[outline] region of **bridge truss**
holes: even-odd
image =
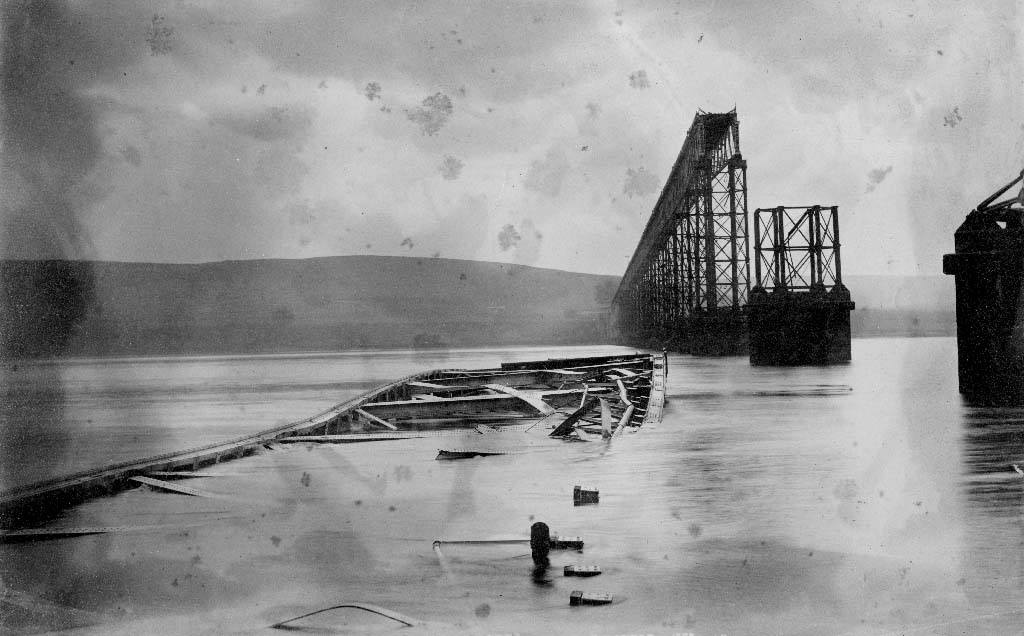
[[[620,333],[629,342],[703,355],[744,353],[746,340],[743,313],[749,290],[746,164],[740,152],[738,121],[735,110],[725,113],[698,112],[614,298],[613,309]]]
[[[810,291],[820,286],[822,291],[830,290],[837,284],[842,284],[839,235],[838,210],[836,206],[815,205],[807,207],[790,207],[782,206],[756,210],[754,216],[755,231],[754,235],[755,275],[756,286],[765,289],[783,289],[791,291]]]

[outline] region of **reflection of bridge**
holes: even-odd
[[[612,303],[621,335],[633,344],[660,346],[701,355],[742,354],[746,349],[746,332],[743,309],[749,290],[746,165],[740,152],[736,110],[725,113],[697,113],[666,184],[648,222]]]

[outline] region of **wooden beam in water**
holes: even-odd
[[[442,389],[450,389],[455,387],[446,386],[439,384],[423,381],[411,381],[406,384],[406,386],[420,388],[425,388],[429,390]]]
[[[437,394],[441,396],[453,397],[457,394],[465,393],[473,390],[475,388],[468,385],[460,384],[439,384],[435,382],[419,381],[413,381],[406,384],[410,396],[415,397],[421,395]]]
[[[382,419],[362,409],[355,409],[355,412],[372,424],[378,425],[393,431],[398,431],[397,427]]]
[[[567,379],[583,378],[588,374],[581,371],[561,369],[553,369],[551,370],[546,370],[545,373],[559,377],[563,377]]]
[[[384,433],[376,434],[369,434],[320,435],[310,436],[296,436],[286,437],[275,440],[278,443],[301,443],[305,442],[318,443],[353,443],[421,438],[425,436],[412,433],[408,434],[388,434]]]
[[[599,398],[590,398],[578,409],[570,415],[557,427],[548,435],[551,437],[563,437],[571,433],[576,423],[583,418],[583,416],[595,407]]]
[[[74,527],[72,528],[45,528],[18,530],[0,533],[0,543],[8,543],[32,541],[109,533],[118,529],[110,527]]]
[[[632,406],[632,404],[628,398],[628,395],[626,389],[621,380],[617,380],[616,383],[618,387],[619,391],[619,395],[621,400],[624,404]]]
[[[27,542],[76,537],[100,534],[139,532],[151,532],[165,530],[177,530],[181,528],[201,525],[201,523],[195,522],[191,523],[162,525],[130,526],[52,527],[21,529],[0,532],[0,544],[4,543]]]
[[[213,473],[190,471],[152,471],[145,474],[148,477],[178,479],[195,478],[224,477],[229,476],[221,473]]]
[[[524,539],[508,539],[462,540],[436,540],[432,543],[436,545],[508,545],[529,544],[532,539],[526,538]]]
[[[192,496],[215,498],[219,496],[208,492],[173,483],[142,476],[129,477],[130,481],[150,486],[155,488]]]
[[[381,418],[411,418],[455,416],[467,416],[498,411],[513,412],[523,412],[527,406],[531,412],[537,409],[517,396],[500,394],[449,398],[440,398],[436,400],[418,400],[383,402],[370,402],[363,404],[360,408]]]
[[[634,410],[634,407],[631,403],[623,415],[616,428],[613,434],[613,436],[619,435],[622,431],[627,423],[629,422]]]
[[[499,370],[493,370],[481,372],[466,372],[458,373],[452,372],[452,377],[447,379],[437,379],[431,384],[450,382],[459,384],[440,384],[447,390],[459,389],[463,390],[488,384],[500,384],[504,386],[518,387],[539,384],[557,384],[568,381],[582,381],[594,376],[599,371],[595,368],[591,370],[559,369],[523,369],[503,371]]]
[[[635,372],[627,369],[621,368],[613,368],[612,371],[617,373],[623,377],[621,378],[631,378],[639,375]]]
[[[648,354],[624,354],[624,355],[590,356],[579,358],[564,358],[516,362],[507,362],[500,365],[502,370],[533,369],[561,369],[578,370],[602,367],[625,366],[649,363],[652,356]]]
[[[509,454],[505,452],[484,450],[475,450],[455,449],[453,450],[439,449],[438,454],[435,458],[437,460],[449,460],[466,459]]]
[[[287,626],[287,624],[318,614],[337,609],[348,608],[358,609],[382,616],[403,624],[408,627],[414,627],[422,622],[384,608],[366,603],[346,603],[307,613],[300,616],[285,620],[270,626],[270,628],[275,629],[290,630],[295,628]]]
[[[511,387],[497,384],[488,384],[484,387],[495,391],[516,397],[525,402],[531,406],[543,415],[549,415],[555,412],[555,409],[550,406],[538,397],[532,396]]]

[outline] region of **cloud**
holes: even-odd
[[[520,260],[529,255],[523,214],[533,215],[548,240],[535,242],[537,263],[582,271],[621,273],[643,228],[623,220],[643,217],[677,155],[694,110],[739,110],[752,204],[813,199],[841,203],[847,243],[880,245],[877,251],[852,248],[844,256],[851,271],[870,271],[894,257],[897,270],[932,268],[962,215],[1005,167],[1005,156],[1020,156],[1024,135],[1013,115],[1022,111],[1018,6],[1006,0],[980,7],[940,4],[905,12],[879,1],[850,5],[820,2],[769,4],[748,0],[717,6],[624,0],[613,8],[599,3],[338,3],[316,0],[259,6],[158,0],[154,3],[10,3],[4,7],[4,225],[21,228],[3,240],[20,254],[93,253],[103,258],[180,261],[365,252],[367,242],[377,251]],[[915,227],[912,250],[896,236],[878,240],[870,219],[872,173],[890,167],[883,180],[901,212],[892,221]],[[283,208],[305,204],[316,219],[294,226]],[[521,239],[504,251],[494,238],[507,220]],[[469,228],[477,239],[458,240],[451,228]],[[931,223],[936,206],[951,212]]]
[[[294,230],[275,229],[272,235],[268,235],[265,247],[269,254],[286,255],[293,241],[307,252],[303,256],[331,254],[361,254],[406,255],[414,246],[414,242],[395,219],[388,214],[367,212],[335,199],[323,199],[315,201],[303,199],[286,203],[275,216],[283,216],[298,221]]]
[[[137,167],[142,164],[142,159],[141,154],[135,146],[129,144],[121,149],[121,154],[127,163]]]
[[[443,254],[454,258],[481,259],[488,260],[491,256],[489,242],[489,207],[487,198],[483,196],[473,196],[463,194],[454,199],[444,201],[445,213],[432,225],[414,234],[419,253],[426,255]]]
[[[316,216],[313,214],[308,205],[299,203],[293,203],[286,208],[289,225],[297,225],[306,226],[311,224],[316,220]]]
[[[212,118],[213,122],[222,125],[239,134],[248,136],[261,141],[277,141],[298,138],[307,132],[312,122],[312,114],[308,108],[293,105],[289,106],[269,106],[255,111],[222,113]]]
[[[594,32],[604,19],[601,8],[580,0],[555,3],[410,3],[403,0],[386,0],[370,3],[337,3],[330,0],[312,0],[303,4],[282,6],[274,16],[255,14],[244,6],[217,8],[218,23],[208,28],[209,38],[222,41],[230,37],[242,50],[257,51],[288,72],[319,77],[332,75],[349,78],[400,76],[417,85],[439,87],[450,93],[464,85],[488,99],[504,101],[514,97],[549,93],[566,83],[577,83],[592,66],[592,60],[606,54],[610,43],[577,42],[573,33]],[[560,64],[550,64],[554,54],[562,54]],[[562,50],[566,43],[575,43],[571,51]],[[189,19],[203,21],[199,15]]]
[[[80,218],[87,193],[83,181],[101,157],[101,141],[96,104],[87,91],[96,82],[109,78],[133,62],[138,53],[121,42],[106,42],[109,28],[100,16],[76,14],[60,3],[9,2],[2,5],[0,79],[3,107],[0,111],[0,168],[4,174],[3,195],[0,199],[0,258],[82,258],[91,254],[92,246]],[[121,158],[130,161],[136,156],[130,152]]]
[[[275,200],[287,195],[298,194],[310,170],[307,164],[299,156],[295,148],[283,143],[270,145],[255,152],[252,165],[252,186],[254,190],[261,193],[265,200]]]

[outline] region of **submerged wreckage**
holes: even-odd
[[[355,610],[410,626],[418,622],[389,608],[348,600],[317,610],[375,585],[391,591],[373,600],[405,610],[402,594],[423,595],[422,577],[406,578],[397,564],[435,559],[427,568],[443,578],[481,576],[462,556],[468,552],[531,548],[534,580],[572,606],[617,603],[617,595],[568,588],[559,593],[546,572],[559,572],[566,583],[603,574],[598,564],[563,561],[583,551],[583,537],[550,532],[546,523],[537,522],[516,532],[496,516],[462,517],[456,505],[477,509],[461,475],[473,474],[472,487],[497,504],[512,483],[527,487],[532,474],[547,485],[507,501],[499,510],[524,506],[556,520],[583,504],[598,504],[596,488],[550,488],[552,481],[592,476],[570,466],[661,419],[665,389],[666,361],[663,355],[630,354],[514,363],[478,370],[446,369],[424,372],[384,385],[308,419],[222,443],[98,469],[0,493],[0,559],[47,559],[79,544],[88,553],[100,544],[106,552],[132,554],[130,561],[79,562],[98,580],[136,576],[145,581],[179,567],[184,571],[152,600],[137,591],[134,603],[160,608],[195,574],[199,551],[212,562],[221,554],[235,567],[263,569],[270,562],[288,581],[306,581],[311,572],[331,578],[333,585],[312,584],[289,603],[268,611],[264,628],[291,629],[330,613]],[[37,579],[31,568],[8,580],[0,602],[27,613],[43,627],[76,625],[133,628],[130,621],[84,613],[82,607],[58,605],[48,576]],[[359,552],[321,571],[321,563],[332,564],[346,545],[361,545],[393,563],[368,573],[375,560]],[[364,471],[388,472],[406,472],[405,483],[384,493],[385,483],[369,478]],[[183,561],[149,562],[144,556],[181,548]],[[310,558],[278,554],[289,541],[309,546]],[[333,445],[388,441],[359,452]],[[271,547],[253,548],[251,542],[260,531],[269,535]],[[364,504],[359,493],[368,490],[383,501]],[[422,536],[423,544],[390,536],[396,533]],[[571,517],[600,511],[593,505]],[[260,626],[241,621],[239,631]],[[433,476],[411,480],[411,471]],[[248,460],[208,470],[241,457]],[[415,614],[426,608],[410,604]],[[517,603],[533,603],[527,595]]]
[[[446,369],[424,372],[382,386],[308,419],[225,442],[115,465],[26,486],[0,494],[0,526],[14,529],[1,536],[11,538],[21,527],[84,500],[143,485],[181,492],[189,490],[166,479],[184,478],[205,467],[272,449],[274,444],[313,443],[354,443],[407,439],[469,428],[479,433],[479,441],[470,448],[439,449],[438,459],[457,459],[513,453],[555,442],[610,438],[660,420],[664,396],[665,357],[637,353],[632,355],[506,363],[497,368],[476,370]],[[548,434],[511,436],[497,433],[541,431]]]

